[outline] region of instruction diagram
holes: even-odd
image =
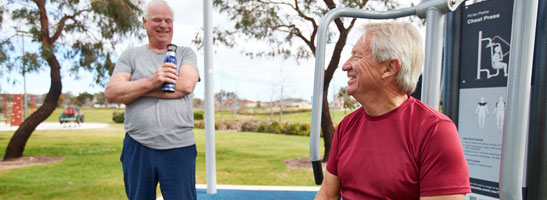
[[[510,43],[505,40],[501,37],[497,35],[491,38],[487,37],[484,37],[482,31],[479,29],[478,36],[477,66],[477,79],[480,80],[483,73],[486,79],[502,75],[506,78],[508,75],[508,59]],[[487,56],[483,57],[483,49]],[[482,58],[486,58],[488,59],[483,60]]]

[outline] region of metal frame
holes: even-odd
[[[522,190],[523,184],[526,143],[528,132],[531,82],[534,45],[538,5],[538,0],[514,0],[511,39],[511,53],[509,59],[509,74],[507,88],[507,108],[504,126],[500,175],[500,199],[523,199],[523,194]]]
[[[337,8],[330,11],[323,17],[319,26],[318,31],[314,80],[314,86],[310,140],[310,152],[316,184],[321,184],[323,178],[319,145],[320,137],[320,121],[322,105],[322,96],[324,76],[325,53],[328,25],[335,19],[341,17],[348,17],[372,19],[391,19],[414,15],[427,18],[426,43],[426,60],[431,60],[430,62],[426,61],[424,68],[424,73],[422,89],[422,98],[425,103],[435,108],[439,108],[440,96],[440,82],[442,55],[442,32],[444,24],[443,19],[444,13],[455,10],[464,0],[430,0],[428,1],[423,1],[418,5],[413,7],[395,10],[379,12],[347,8]]]
[[[212,0],[203,0],[204,18],[204,53],[205,87],[205,100],[204,98],[205,106],[205,121],[206,165],[207,194],[217,194],[216,183],[216,162],[215,143],[214,98],[214,87],[213,80],[214,76],[213,71],[212,30]]]

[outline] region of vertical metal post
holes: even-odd
[[[444,20],[444,15],[437,7],[429,7],[426,12],[426,31],[425,52],[425,56],[422,90],[422,101],[436,110],[439,110],[440,99],[441,83],[442,55]]]
[[[444,81],[443,90],[443,95],[442,112],[446,115],[457,125],[458,119],[458,114],[459,107],[458,103],[459,97],[459,88],[458,90],[459,82],[460,60],[461,32],[461,15],[462,9],[456,9],[458,10],[446,14],[445,37],[443,61],[443,77]]]
[[[20,32],[21,36],[22,48],[22,70],[23,76],[24,82],[23,80],[24,85],[23,102],[24,105],[23,106],[24,110],[22,111],[24,112],[23,116],[23,120],[26,120],[27,116],[28,106],[27,98],[26,97],[27,95],[26,90],[27,92],[26,81],[26,72],[24,58],[24,36],[24,32]]]
[[[532,66],[535,34],[538,4],[538,0],[514,0],[513,13],[511,39],[511,53],[509,59],[509,69],[507,101],[507,108],[504,127],[500,176],[500,199],[523,199],[522,193],[525,155],[526,140],[528,128]]]
[[[204,0],[203,8],[204,10],[204,54],[205,88],[205,119],[206,153],[206,172],[207,190],[207,194],[217,194],[216,183],[216,166],[215,143],[214,98],[213,100],[214,90],[213,80],[214,76],[213,72],[212,29],[212,0]]]
[[[530,124],[528,144],[527,180],[526,184],[527,188],[526,199],[547,199],[547,174],[547,86],[547,59],[545,55],[547,55],[547,30],[547,1],[540,1],[538,5],[538,20],[536,28],[536,37],[534,53],[534,62],[532,76],[532,88],[530,112]]]
[[[534,53],[534,63],[532,76],[532,88],[530,112],[530,124],[528,144],[527,181],[527,188],[526,199],[547,199],[547,174],[547,86],[547,58],[544,56],[547,55],[547,37],[544,36],[547,34],[547,1],[540,1],[538,5],[538,11],[536,31],[536,37]]]

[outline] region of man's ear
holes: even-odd
[[[400,70],[401,66],[401,60],[398,58],[392,58],[384,62],[384,70],[382,76],[383,79],[385,79],[396,75],[399,70]]]

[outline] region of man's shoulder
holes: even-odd
[[[439,121],[450,120],[451,122],[451,119],[442,113],[437,110],[434,109],[430,106],[417,99],[413,99],[413,101],[410,105],[412,108],[413,113],[413,117],[419,117],[425,120],[430,120],[435,119],[435,121]],[[409,98],[414,98],[412,97],[411,97]]]
[[[132,46],[125,49],[122,54],[123,55],[125,54],[127,56],[133,56],[135,55],[146,51],[147,45],[140,45],[138,46]]]
[[[364,115],[364,111],[363,107],[359,107],[359,108],[355,110],[349,114],[344,117],[339,123],[338,126],[346,126],[360,120]]]

